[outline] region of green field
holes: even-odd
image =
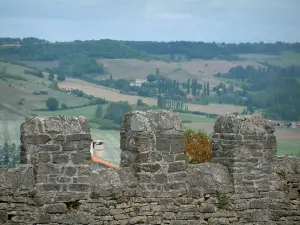
[[[48,97],[54,97],[58,99],[60,104],[64,103],[68,106],[72,106],[83,105],[89,103],[89,100],[65,93],[48,88],[49,83],[51,82],[46,79],[40,78],[28,74],[24,74],[24,70],[29,69],[21,66],[0,62],[0,69],[5,68],[7,73],[10,75],[21,77],[27,80],[19,80],[15,79],[5,78],[7,80],[1,80],[0,85],[1,94],[0,97],[0,109],[5,106],[6,111],[8,107],[13,113],[18,112],[24,116],[32,114],[36,114],[32,109],[37,109],[46,108],[45,102]],[[45,95],[35,95],[34,92],[38,92],[42,90],[48,93]],[[23,104],[18,104],[21,100]]]
[[[290,51],[286,51],[279,55],[275,55],[259,54],[242,54],[238,55],[241,60],[246,60],[260,62],[266,62],[271,65],[283,67],[286,67],[292,65],[300,65],[300,54],[295,52]]]
[[[88,120],[93,119],[95,116],[96,108],[98,107],[95,105],[91,105],[93,106],[89,106],[77,108],[64,110],[50,111],[38,111],[35,113],[41,116],[55,116],[59,115],[68,116],[83,116]]]
[[[205,117],[205,116],[189,114],[181,113],[179,113],[179,118],[180,116],[181,121],[191,121],[191,123],[213,123],[217,120],[216,119],[212,118]]]
[[[104,145],[105,150],[104,153],[104,160],[105,160],[115,165],[119,165],[120,161],[120,151],[121,153],[120,146],[120,132],[116,130],[105,130],[91,129],[91,134],[93,139],[96,140],[102,140],[105,142]]]
[[[30,67],[32,67],[43,71],[46,68],[54,68],[59,66],[59,61],[22,61],[20,62]]]
[[[278,144],[277,155],[282,156],[289,155],[296,156],[300,157],[300,140],[295,138],[296,139],[279,139],[277,140]]]
[[[2,120],[0,120],[0,146],[1,146],[6,142],[9,144],[16,143],[14,144],[19,145],[20,143],[20,126],[23,121],[21,120],[7,120],[6,122]]]

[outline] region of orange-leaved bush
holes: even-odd
[[[212,144],[208,136],[205,132],[205,131],[200,130],[198,131],[194,131],[190,129],[186,129],[184,133],[186,149],[185,150],[185,155],[189,162],[190,163],[199,163],[210,162],[212,158]]]

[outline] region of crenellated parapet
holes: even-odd
[[[223,115],[216,122],[212,139],[213,145],[213,163],[188,164],[184,155],[185,145],[183,128],[179,117],[172,112],[164,110],[150,110],[145,112],[137,111],[126,114],[120,130],[121,163],[119,168],[98,168],[93,165],[90,152],[91,136],[88,121],[83,117],[37,117],[27,118],[21,126],[21,138],[22,146],[20,167],[15,169],[0,169],[0,224],[23,224],[27,225],[38,224],[172,224],[190,224],[277,225],[295,225],[300,223],[300,159],[295,157],[276,157],[276,139],[274,127],[266,120],[257,116],[243,116]]]

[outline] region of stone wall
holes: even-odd
[[[0,224],[121,224],[262,224],[299,224],[300,218],[299,190],[300,186],[300,159],[292,157],[276,157],[276,140],[273,127],[263,119],[254,116],[242,117],[228,115],[220,117],[214,126],[213,145],[213,163],[208,163],[191,165],[186,163],[184,155],[184,145],[183,130],[179,117],[171,112],[162,110],[152,111],[127,113],[121,128],[121,168],[117,169],[107,168],[95,169],[90,159],[90,145],[91,137],[88,122],[82,117],[40,117],[28,118],[21,126],[21,140],[23,144],[21,153],[22,163],[18,169],[0,169]]]

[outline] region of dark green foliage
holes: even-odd
[[[150,59],[155,57],[149,55],[171,55],[171,60],[175,60],[175,55],[179,56],[178,61],[183,57],[188,61],[193,58],[210,59],[216,58],[228,60],[236,60],[238,54],[251,54],[255,53],[268,54],[279,54],[285,51],[293,51],[300,52],[300,43],[285,43],[281,42],[271,43],[242,43],[236,44],[193,42],[186,41],[166,42],[134,41],[120,41],[105,39],[100,40],[64,42],[51,43],[45,40],[34,38],[15,39],[13,38],[0,38],[0,43],[8,43],[13,44],[19,42],[21,46],[0,49],[0,57],[8,57],[15,60],[48,61],[61,60],[73,57],[84,58],[84,57],[93,59],[98,58],[131,58]]]
[[[17,147],[14,143],[10,144],[9,145],[6,141],[3,146],[0,146],[0,167],[13,168],[17,167],[17,166],[19,163],[20,158],[20,154],[19,147]]]
[[[54,74],[51,72],[50,71],[48,78],[49,81],[53,81],[54,79]]]
[[[155,75],[151,74],[150,73],[147,77],[147,81],[149,82],[153,82],[157,80],[157,77]]]
[[[61,108],[65,110],[66,109],[68,109],[68,106],[64,103],[62,103],[61,106]]]
[[[40,78],[44,78],[44,76],[42,72],[37,70],[24,70],[25,75],[26,74],[29,74]]]
[[[103,109],[101,105],[98,105],[96,110],[95,117],[97,118],[101,118],[103,113]]]
[[[142,100],[143,99],[138,99],[137,102],[137,104],[135,105],[139,106],[143,106],[144,104]]]
[[[59,103],[57,99],[55,98],[49,98],[46,100],[46,104],[47,108],[51,111],[53,111],[57,110],[57,109],[59,105]]]
[[[6,67],[2,67],[1,69],[0,67],[0,79],[6,81],[8,80],[6,79],[11,79],[18,80],[27,81],[27,79],[21,76],[15,75],[11,75],[13,74],[8,73]],[[11,84],[8,85],[11,86]]]
[[[222,74],[218,74],[215,76],[240,80],[244,82],[243,88],[244,88],[242,95],[247,98],[245,104],[249,113],[253,113],[255,108],[264,109],[264,115],[269,118],[273,119],[292,120],[300,120],[300,85],[299,81],[300,77],[300,67],[296,66],[291,66],[283,69],[275,67],[266,68],[262,67],[257,69],[251,66],[243,67],[239,66],[231,69],[228,73]],[[219,86],[222,90],[216,90],[219,96],[229,94],[230,88],[226,89],[224,86]]]
[[[126,113],[132,110],[131,106],[129,105],[127,101],[120,101],[118,102],[114,102],[110,103],[110,104],[107,109],[106,113],[104,117],[105,119],[109,119],[113,121],[113,122],[117,124],[121,124],[122,121]]]
[[[23,105],[24,104],[23,100],[20,100],[16,103],[19,105]]]
[[[60,81],[64,81],[66,78],[67,77],[63,74],[58,74],[57,76],[57,80]]]

